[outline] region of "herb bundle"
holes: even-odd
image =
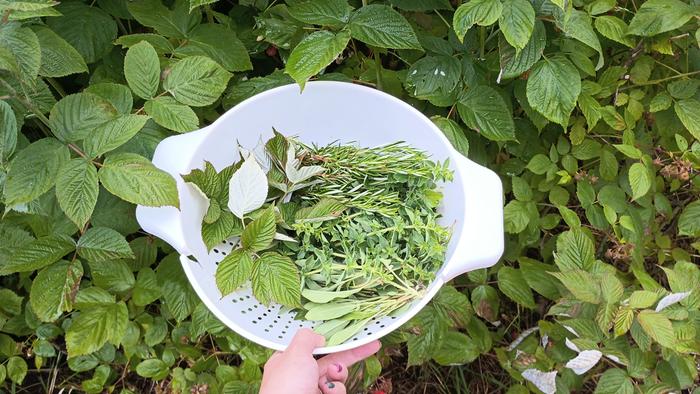
[[[439,182],[451,180],[452,174],[446,164],[432,162],[425,153],[400,143],[371,148],[362,148],[352,145],[309,146],[276,132],[274,137],[250,151],[240,148],[242,160],[218,172],[207,162],[203,170],[194,170],[183,178],[196,186],[210,202],[202,226],[202,237],[209,251],[223,239],[237,238],[237,245],[218,265],[215,282],[224,296],[249,282],[254,295],[262,303],[276,302],[298,311],[300,318],[324,322],[314,329],[326,336],[330,345],[341,343],[350,338],[372,318],[386,316],[396,312],[422,296],[443,262],[450,231],[437,223],[437,208],[443,195],[436,189]]]

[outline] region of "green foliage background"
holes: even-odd
[[[149,163],[156,143],[168,136],[197,129],[247,97],[276,86],[313,79],[339,80],[373,86],[409,102],[434,120],[460,152],[500,173],[506,189],[506,253],[498,266],[459,277],[407,326],[386,338],[384,350],[356,369],[355,391],[362,391],[383,373],[382,391],[392,379],[395,393],[423,389],[448,392],[538,392],[657,393],[697,388],[700,345],[700,180],[699,8],[696,0],[469,0],[312,1],[216,0],[98,0],[92,1],[0,0],[0,208],[0,391],[39,392],[73,388],[88,392],[167,392],[254,393],[268,352],[230,332],[207,311],[188,285],[172,248],[138,229],[133,204],[178,206],[174,180]]]

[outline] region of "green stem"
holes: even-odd
[[[66,92],[65,91],[55,78],[47,77],[46,80],[56,91],[61,97],[65,97],[66,96]]]
[[[695,71],[676,75],[665,78],[654,80],[648,81],[644,83],[641,83],[621,88],[623,90],[633,88],[640,86],[654,85],[660,83],[679,78],[688,77],[694,75],[700,74],[700,70]]]
[[[375,50],[373,48],[375,64],[376,69],[377,87],[378,90],[383,90],[384,84],[383,85],[382,66],[381,61],[379,53]]]

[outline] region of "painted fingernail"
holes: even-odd
[[[332,382],[329,382],[328,381],[327,386],[329,389],[333,389],[335,386],[336,385]]]
[[[343,368],[344,367],[340,364],[336,364],[338,363],[334,364],[336,366],[337,372],[341,372]]]

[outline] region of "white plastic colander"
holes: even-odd
[[[283,350],[300,327],[312,328],[321,322],[294,320],[294,313],[280,313],[280,305],[262,305],[247,287],[222,298],[215,282],[216,265],[232,250],[233,242],[225,240],[208,254],[201,236],[201,224],[206,208],[204,200],[194,187],[184,182],[180,176],[210,161],[218,171],[239,159],[236,142],[250,150],[259,142],[272,137],[272,127],[287,135],[295,135],[303,142],[320,144],[354,142],[363,148],[401,141],[429,153],[432,160],[448,160],[455,176],[453,181],[442,186],[444,197],[440,210],[442,214],[441,224],[452,226],[452,235],[444,263],[429,287],[425,297],[416,301],[402,315],[371,320],[357,335],[342,344],[316,349],[315,354],[332,353],[357,347],[388,334],[406,322],[423,308],[445,282],[463,273],[495,264],[503,253],[503,202],[501,181],[494,172],[471,161],[456,151],[438,128],[420,112],[397,98],[377,90],[350,83],[320,81],[307,83],[302,93],[297,85],[282,86],[256,95],[232,108],[211,125],[200,130],[164,139],[157,147],[153,159],[153,164],[176,178],[180,199],[180,210],[170,207],[157,208],[138,206],[135,214],[142,228],[169,243],[180,253],[182,266],[193,288],[209,309],[226,325],[245,338],[272,349]],[[194,256],[196,262],[187,257]]]

